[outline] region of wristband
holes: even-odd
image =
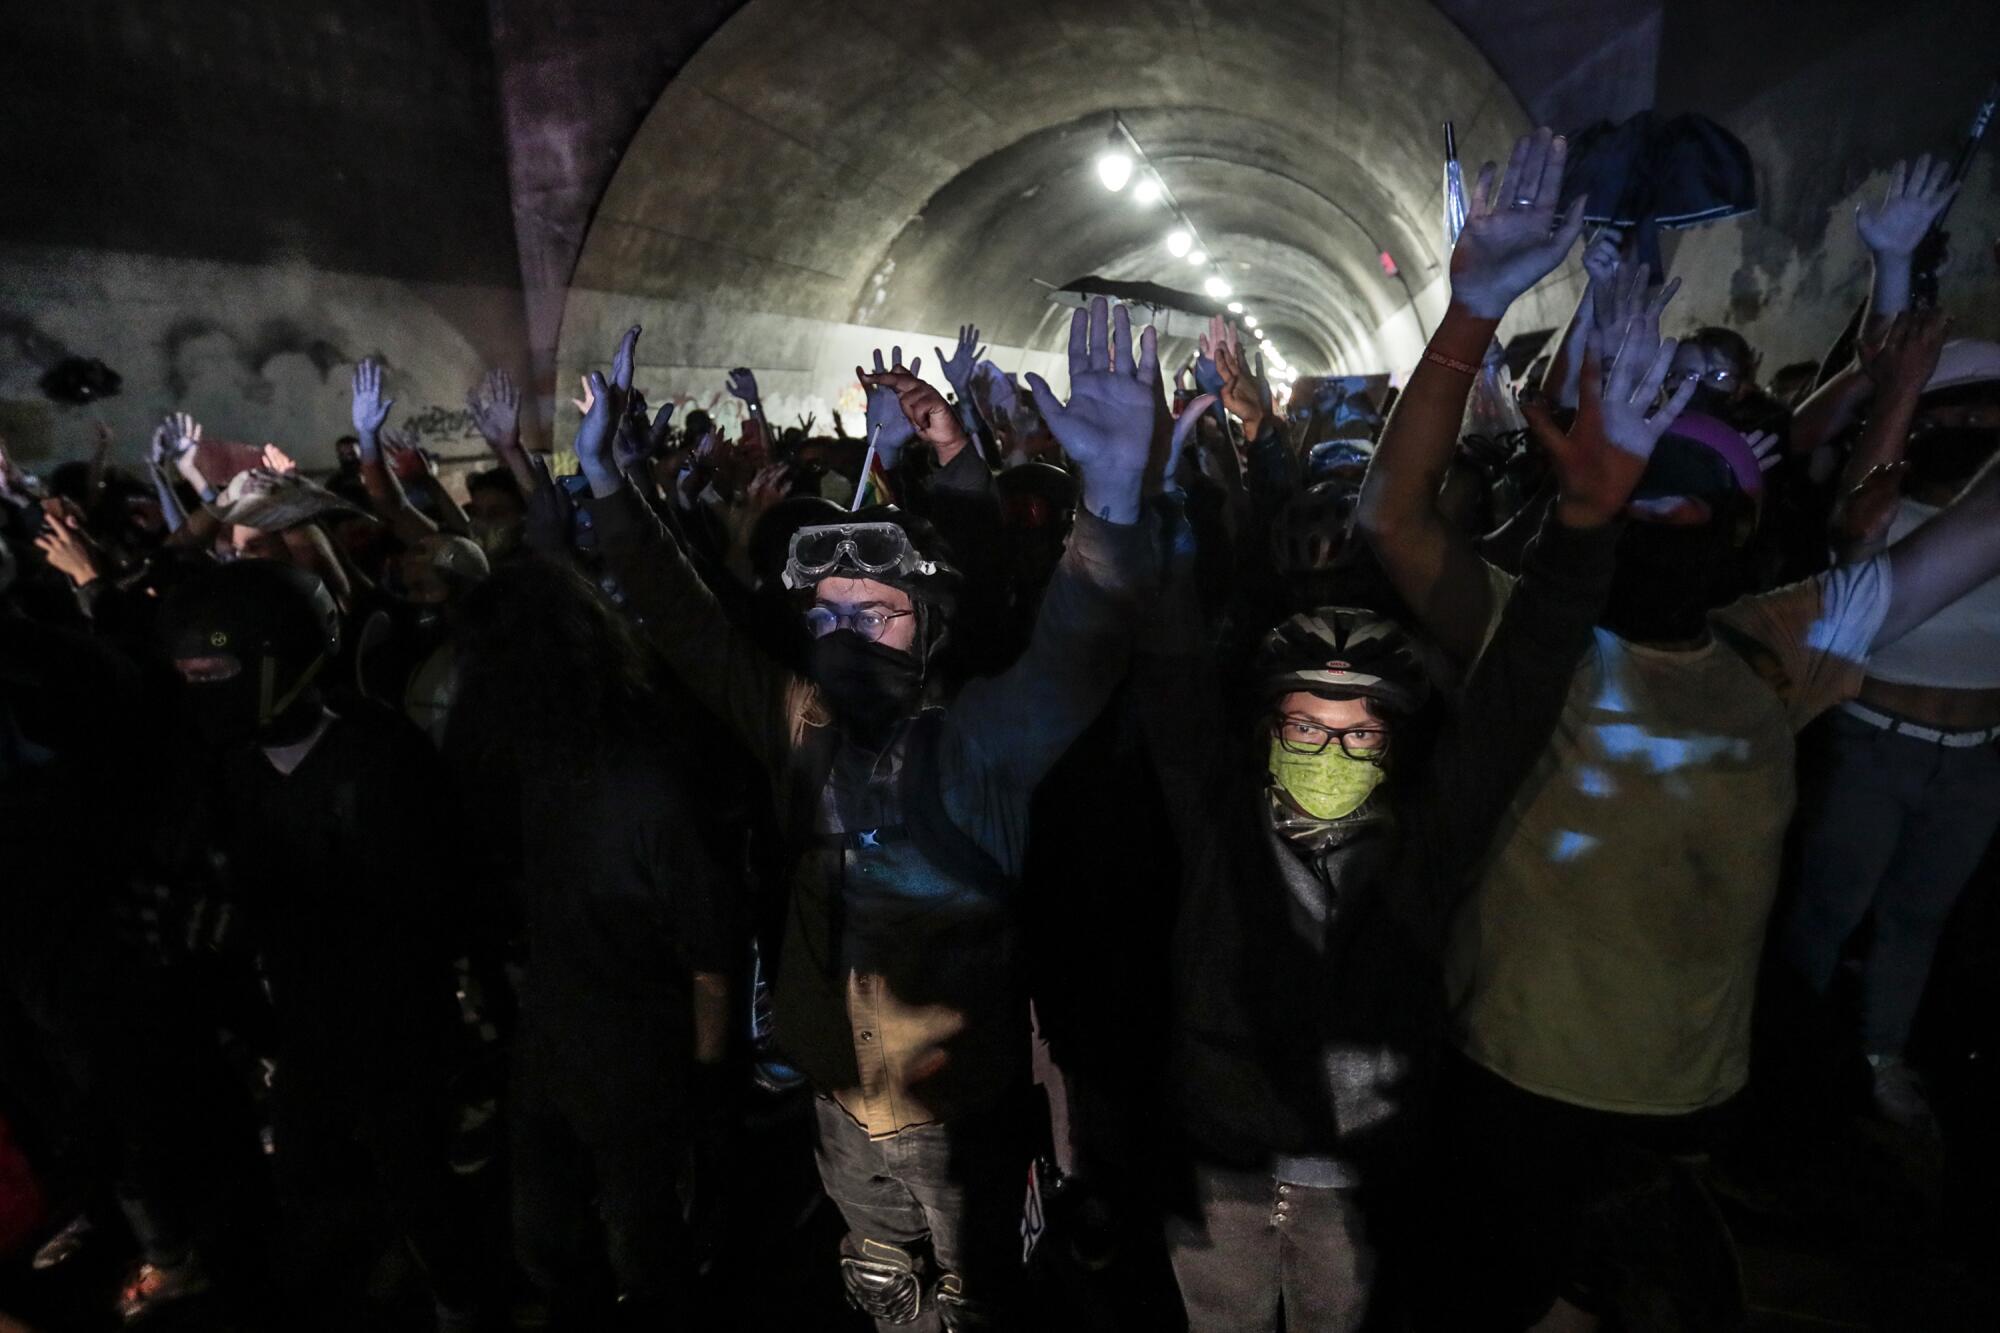
[[[1476,377],[1479,373],[1479,366],[1463,361],[1427,347],[1421,358],[1469,377]]]

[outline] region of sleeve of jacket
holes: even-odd
[[[601,552],[637,624],[694,697],[732,729],[769,771],[777,772],[793,749],[792,720],[804,713],[810,686],[760,650],[725,614],[719,602],[629,485],[611,497],[585,499],[580,506],[584,520],[596,531]]]
[[[1209,780],[1225,747],[1222,681],[1197,593],[1195,574],[1196,543],[1182,495],[1170,495],[1153,502],[1161,516],[1163,557],[1157,594],[1147,599],[1140,617],[1132,655],[1132,697],[1141,719],[1145,747],[1175,821],[1215,816],[1209,805]]]
[[[1100,711],[1125,671],[1137,602],[1153,585],[1155,527],[1148,517],[1129,525],[1113,525],[1079,507],[1068,545],[1044,596],[1028,648],[1005,672],[969,682],[950,709],[946,725],[970,757],[1020,787],[1033,787]]]
[[[1567,528],[1550,517],[1523,555],[1521,578],[1515,582],[1491,638],[1466,681],[1451,720],[1444,726],[1424,781],[1423,817],[1405,846],[1425,862],[1422,872],[1400,876],[1407,897],[1402,907],[1429,941],[1439,940],[1466,882],[1557,724],[1610,586],[1619,524],[1590,529]]]

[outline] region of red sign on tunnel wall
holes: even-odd
[[[1397,277],[1399,269],[1389,252],[1385,250],[1380,252],[1379,260],[1382,270],[1387,277]]]

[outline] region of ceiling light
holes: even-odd
[[[1218,300],[1228,297],[1231,293],[1231,289],[1228,283],[1218,276],[1212,274],[1204,281],[1204,289],[1210,298]]]
[[[1143,206],[1149,206],[1159,201],[1162,196],[1161,186],[1155,178],[1149,176],[1140,180],[1134,189],[1134,201]]]
[[[1204,250],[1194,249],[1188,253],[1186,257],[1189,264],[1197,267],[1206,265],[1208,261],[1208,256]]]
[[[1228,312],[1241,315],[1244,311],[1244,305],[1239,301],[1231,301],[1227,306]]]
[[[1193,243],[1190,233],[1184,229],[1176,229],[1168,234],[1165,240],[1165,244],[1170,253],[1177,257],[1187,255]]]
[[[1258,327],[1258,322],[1255,316],[1246,314],[1243,320],[1244,326],[1254,331]]]
[[[1096,164],[1098,174],[1104,186],[1114,192],[1123,190],[1131,177],[1133,169],[1133,159],[1123,151],[1107,151],[1099,157]]]

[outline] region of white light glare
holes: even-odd
[[[1192,238],[1189,232],[1183,229],[1177,229],[1168,233],[1165,240],[1166,247],[1171,254],[1177,257],[1186,255],[1192,246]]]
[[[1230,313],[1237,314],[1242,314],[1244,310],[1243,304],[1238,301],[1233,301],[1228,304],[1227,308]]]
[[[1218,276],[1212,275],[1204,281],[1204,289],[1210,298],[1220,300],[1231,294],[1231,289],[1228,283]]]
[[[1096,164],[1099,177],[1105,188],[1114,192],[1122,191],[1130,179],[1133,169],[1133,162],[1130,156],[1120,151],[1109,151],[1099,157]]]
[[[1208,256],[1204,250],[1196,249],[1189,252],[1186,257],[1189,264],[1197,267],[1205,265],[1208,261]]]
[[[1135,202],[1143,206],[1149,206],[1159,201],[1162,196],[1162,190],[1158,181],[1149,176],[1140,180],[1134,189]]]
[[[1244,326],[1254,331],[1259,326],[1255,315],[1244,315]]]

